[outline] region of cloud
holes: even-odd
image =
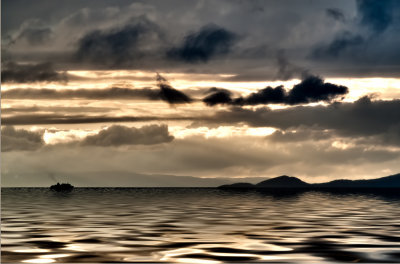
[[[327,101],[328,102],[338,96],[348,94],[348,88],[344,86],[329,83],[325,83],[320,77],[314,76],[309,76],[300,83],[295,85],[289,92],[287,98],[287,103],[294,105],[294,104],[307,103],[323,101]]]
[[[41,82],[55,82],[66,83],[68,80],[66,73],[60,73],[54,70],[52,63],[27,64],[18,64],[13,62],[9,62],[4,64],[4,68],[1,73],[2,82],[9,83],[18,83]]]
[[[97,89],[96,88],[90,89],[70,89],[28,88],[16,88],[7,90],[2,92],[3,98],[8,99],[69,99],[78,98],[95,100],[106,99],[142,99],[159,100],[161,99],[159,90],[147,88],[135,89],[127,88],[111,87],[113,88]]]
[[[205,104],[209,106],[213,106],[219,104],[232,104],[232,97],[231,99],[232,94],[229,90],[217,88],[212,88],[208,91],[213,93],[207,96],[202,100]]]
[[[82,141],[75,141],[70,144],[75,145],[77,143],[82,146],[101,146],[105,147],[110,146],[135,145],[151,145],[171,142],[175,138],[169,133],[167,125],[147,125],[139,128],[116,125],[111,126],[102,130],[96,134],[87,136]],[[43,138],[43,131],[35,132],[23,129],[16,129],[12,126],[7,126],[2,128],[1,133],[1,152],[16,151],[31,151],[36,150],[45,145]]]
[[[329,8],[325,10],[327,15],[335,20],[343,22],[345,21],[345,17],[343,13],[340,9],[334,8]]]
[[[160,96],[162,99],[170,104],[177,104],[188,103],[192,102],[192,99],[188,96],[182,92],[177,90],[171,86],[165,78],[159,74],[157,74],[156,79],[157,81],[157,85],[160,89]]]
[[[81,38],[78,43],[78,48],[75,55],[79,62],[87,62],[113,68],[126,67],[132,66],[146,54],[149,52],[149,48],[160,42],[162,38],[162,33],[158,26],[144,16],[134,19],[129,23],[122,27],[118,27],[107,30],[97,30],[88,33]]]
[[[368,141],[369,144],[373,144],[377,142],[380,144],[392,145],[396,146],[400,146],[400,123],[396,123],[398,124],[394,124],[388,128],[388,130],[373,137]]]
[[[289,10],[284,1],[264,2],[257,3],[257,12],[253,11],[254,4],[240,1],[223,1],[213,2],[207,1],[200,5],[172,0],[170,4],[154,1],[133,4],[125,1],[110,2],[101,0],[84,4],[61,0],[58,4],[46,3],[44,10],[38,10],[34,4],[24,3],[27,11],[22,13],[18,3],[6,2],[2,34],[3,44],[7,42],[8,35],[13,38],[26,29],[24,36],[38,37],[38,41],[32,39],[32,43],[43,43],[36,45],[29,44],[28,37],[9,47],[2,46],[14,61],[34,62],[51,61],[66,70],[73,69],[89,70],[95,68],[117,68],[159,71],[188,72],[230,74],[250,80],[270,79],[279,78],[289,78],[291,71],[279,71],[275,64],[274,53],[278,50],[285,50],[293,65],[305,65],[323,76],[361,76],[382,75],[395,77],[398,72],[398,32],[399,18],[397,14],[399,5],[396,0],[323,2],[306,5],[301,1],[292,4]],[[200,34],[203,26],[215,23],[213,27],[222,29],[236,36],[232,42],[228,41],[230,37],[215,38],[218,44],[205,45],[197,43],[209,43],[206,33]],[[210,56],[196,55],[203,53],[190,51],[215,50],[209,47],[227,47],[229,59],[212,59],[224,54],[217,52]],[[310,57],[311,51],[321,46],[334,53],[338,46],[346,46],[338,51],[338,58],[330,56]],[[358,45],[352,44],[359,36],[365,41]],[[32,17],[41,18],[36,24],[32,25]],[[77,52],[80,48],[82,57],[78,60]],[[204,62],[210,63],[191,63],[189,68],[187,62]],[[339,21],[343,14],[345,21]],[[29,34],[33,29],[38,33]],[[350,32],[350,37],[343,33]],[[121,45],[117,44],[117,38]]]
[[[347,25],[347,29],[344,29],[335,34],[333,40],[328,43],[319,44],[311,51],[311,58],[318,59],[347,59],[354,63],[355,58],[360,62],[369,63],[372,61],[381,63],[385,52],[393,52],[391,42],[397,42],[394,38],[390,37],[389,42],[385,43],[386,39],[382,39],[382,34],[390,28],[395,22],[395,18],[394,14],[398,11],[400,6],[396,0],[386,0],[382,1],[366,0],[356,0],[357,13],[355,21],[351,25]],[[330,16],[335,17],[337,15],[331,8],[326,11]],[[392,60],[396,60],[397,58],[390,58],[384,58],[393,66]],[[386,45],[386,50],[382,50],[381,44]]]
[[[211,124],[230,124],[243,123],[255,127],[272,127],[283,130],[286,130],[299,127],[310,127],[320,130],[333,130],[337,135],[349,137],[361,137],[376,136],[385,137],[390,136],[392,142],[398,142],[397,139],[400,138],[400,134],[396,134],[400,121],[398,114],[400,111],[400,100],[382,101],[378,100],[374,101],[367,97],[363,97],[353,103],[335,103],[328,106],[300,106],[284,109],[272,110],[266,107],[252,110],[238,107],[234,107],[228,110],[220,111],[216,112],[213,118],[192,125],[203,125],[211,122]]]
[[[110,116],[104,115],[90,116],[83,114],[78,115],[56,114],[20,114],[22,115],[17,115],[2,117],[2,124],[9,125],[18,125],[53,124],[81,124],[117,122],[133,122],[156,121],[190,121],[197,120],[198,118],[182,116],[169,116],[165,117],[153,116]]]
[[[17,32],[11,36],[9,36],[8,40],[5,42],[7,46],[19,44],[24,43],[31,46],[36,46],[44,44],[52,38],[53,32],[51,28],[42,21],[38,19],[28,19],[27,21],[23,22]]]
[[[279,50],[276,55],[277,65],[277,73],[276,75],[278,79],[284,80],[288,80],[296,76],[297,75],[303,78],[309,75],[310,75],[307,69],[297,66],[290,62],[289,61],[286,56],[284,50]]]
[[[110,146],[135,145],[151,145],[171,142],[175,138],[169,133],[167,125],[146,125],[139,128],[116,125],[113,125],[105,129],[101,130],[96,134],[90,135],[79,141],[73,141],[71,146],[77,143],[81,146],[101,146],[105,147]],[[43,131],[34,132],[23,129],[16,129],[12,126],[4,126],[1,131],[1,152],[16,151],[31,151],[39,149],[45,145],[43,138]]]
[[[239,105],[254,105],[263,104],[280,103],[284,103],[287,101],[287,97],[286,92],[283,87],[284,86],[279,86],[274,88],[270,87],[265,88],[260,90],[255,93],[251,93],[251,94],[244,98],[241,98],[235,99],[235,103]]]
[[[344,95],[348,93],[348,88],[344,86],[329,83],[325,83],[324,80],[317,76],[308,76],[298,84],[294,85],[289,91],[285,91],[284,86],[278,86],[274,88],[270,87],[267,87],[249,95],[246,97],[240,97],[232,100],[230,93],[223,91],[218,91],[204,98],[203,100],[207,105],[212,106],[218,104],[247,105],[272,104],[286,104],[290,105],[303,104],[323,101],[328,103],[339,96]]]
[[[397,76],[398,70],[398,15],[398,5],[396,0],[374,2],[373,5],[383,5],[383,17],[391,18],[384,23],[366,22],[371,20],[361,1],[322,2],[305,5],[301,1],[292,4],[292,9],[288,9],[284,2],[261,2],[256,4],[258,12],[253,11],[254,4],[235,1],[206,2],[200,5],[172,0],[169,6],[162,2],[131,3],[123,1],[111,4],[107,1],[100,0],[90,4],[76,3],[61,0],[57,5],[46,3],[44,10],[37,10],[36,5],[25,3],[26,9],[32,11],[21,14],[18,3],[5,3],[5,7],[8,11],[4,19],[2,34],[3,44],[12,39],[26,29],[25,37],[14,45],[8,46],[3,45],[4,54],[8,54],[13,61],[27,62],[51,61],[66,70],[78,69],[85,70],[110,68],[117,69],[139,69],[139,70],[228,74],[236,75],[236,79],[258,80],[289,79],[293,70],[284,63],[277,67],[274,57],[277,50],[285,50],[294,66],[305,66],[324,76]],[[232,38],[216,38],[215,44],[206,45],[201,43],[212,43],[202,29],[215,22],[210,28],[218,28],[235,35],[232,41],[224,41]],[[321,48],[320,57],[309,56],[315,48]],[[323,56],[323,50],[334,53],[338,50],[338,58],[333,55]],[[359,37],[365,40],[360,45],[352,44]],[[41,18],[32,26],[32,17]],[[341,14],[346,17],[346,21],[339,21]],[[32,39],[32,43],[42,43],[37,45],[29,44],[28,38]],[[393,6],[392,10],[387,13],[387,6]],[[229,63],[222,55],[229,55]],[[65,7],[63,12],[59,11],[60,6]],[[374,28],[382,30],[378,35]],[[350,37],[343,33],[349,31]],[[36,35],[39,40],[33,40]]]
[[[350,52],[353,48],[358,47],[363,44],[365,40],[361,35],[352,33],[348,31],[344,31],[336,36],[332,42],[327,45],[321,45],[316,47],[312,52],[311,56],[314,58],[334,58],[341,55],[345,52]]]
[[[37,186],[40,180],[44,180],[43,187],[49,184],[48,171],[52,172],[59,178],[65,175],[74,175],[64,177],[78,186],[133,186],[137,183],[135,172],[139,172],[148,176],[145,186],[160,186],[161,182],[159,177],[152,178],[151,174],[188,175],[200,177],[237,177],[256,176],[265,178],[272,177],[285,173],[294,175],[312,181],[323,181],[328,178],[333,179],[346,175],[352,178],[374,177],[387,175],[387,172],[382,172],[382,168],[389,168],[396,171],[400,169],[399,159],[400,151],[393,151],[389,148],[377,149],[376,146],[357,144],[345,149],[332,146],[335,141],[342,140],[336,137],[316,140],[308,139],[299,142],[293,141],[288,142],[271,140],[267,137],[241,136],[222,138],[206,138],[202,136],[192,136],[184,139],[176,139],[167,144],[130,146],[128,151],[123,147],[99,147],[76,145],[75,149],[68,145],[59,145],[49,146],[33,153],[17,151],[4,153],[2,157],[2,181],[8,184],[17,184]],[[165,182],[165,186],[172,186]],[[124,172],[124,176],[119,175]]]
[[[14,40],[13,38],[12,43],[18,42],[22,40],[26,40],[30,45],[38,45],[42,44],[48,40],[49,40],[53,32],[50,28],[25,28]]]
[[[183,92],[173,88],[163,76],[157,74],[157,85],[160,90],[145,88],[136,89],[115,87],[102,89],[65,89],[33,88],[16,88],[7,90],[2,93],[3,99],[87,99],[91,100],[114,99],[123,99],[130,100],[137,99],[162,100],[172,104],[190,103],[195,100]],[[309,76],[287,93],[282,86],[265,88],[244,98],[241,97],[233,99],[230,91],[226,89],[216,88],[208,90],[209,95],[202,99],[207,105],[212,106],[219,104],[244,105],[252,105],[276,103],[295,104],[322,101],[330,101],[339,95],[343,95],[347,93],[346,87],[323,82],[321,78],[314,76]],[[188,90],[184,90],[191,93],[196,93],[196,91]]]
[[[173,48],[167,53],[168,57],[179,60],[191,63],[202,62],[206,62],[212,58],[216,56],[228,54],[231,50],[238,38],[236,34],[228,30],[218,26],[214,25],[209,25],[202,28],[197,32],[191,33],[186,36],[184,40],[180,47]]]
[[[282,142],[289,143],[294,142],[292,143],[300,142],[304,143],[306,141],[313,141],[315,142],[335,138],[335,134],[331,131],[322,131],[319,129],[314,129],[311,127],[299,126],[294,129],[278,130],[274,131],[271,135],[267,136],[267,139],[272,142]]]
[[[90,135],[85,138],[81,143],[81,145],[108,146],[135,145],[150,145],[170,142],[175,138],[169,134],[167,125],[150,125],[144,126],[140,128],[131,127],[131,128],[124,126],[114,125],[112,126],[100,131],[97,135]]]
[[[61,112],[64,114],[69,112],[70,113],[83,113],[81,112],[90,113],[107,112],[115,110],[117,110],[120,108],[112,107],[103,107],[81,106],[42,106],[34,105],[32,106],[20,106],[6,107],[1,109],[3,115],[4,114],[5,115],[19,113],[23,113],[46,112]]]
[[[396,0],[385,0],[381,1],[367,0],[357,0],[357,7],[359,14],[361,24],[367,27],[376,33],[380,33],[387,29],[387,27],[391,24],[393,20],[393,16],[394,12],[393,11],[395,4]]]
[[[20,129],[16,129],[11,126],[6,126],[1,129],[1,152],[16,151],[30,151],[38,149],[44,145],[43,134],[42,132],[33,132],[28,130]]]
[[[298,130],[299,127],[310,128],[314,131],[322,131],[329,130],[335,135],[343,137],[368,138],[374,144],[398,145],[400,141],[399,127],[400,123],[398,116],[400,109],[400,100],[383,101],[379,100],[373,101],[369,97],[364,97],[353,103],[334,103],[327,106],[322,105],[312,106],[297,106],[284,109],[278,109],[272,110],[267,107],[260,107],[252,109],[235,106],[225,110],[220,110],[213,113],[193,116],[176,115],[152,116],[118,116],[96,115],[68,115],[63,113],[51,114],[20,114],[2,117],[3,125],[29,125],[52,124],[76,124],[117,122],[182,121],[193,121],[191,127],[214,126],[219,126],[237,124],[245,124],[252,127],[272,127],[282,131]]]

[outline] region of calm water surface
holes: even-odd
[[[2,188],[2,220],[1,224],[2,262],[48,263],[87,262],[169,262],[202,263],[237,262],[322,263],[347,262],[400,263],[400,195],[360,194],[335,194],[314,191],[284,194],[252,191],[232,192],[215,189],[134,188],[126,189],[101,188],[97,189],[78,188],[68,194],[55,193],[43,188]]]

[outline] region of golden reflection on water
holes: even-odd
[[[221,263],[221,261],[209,260],[198,259],[188,258],[180,258],[176,259],[176,262],[181,263],[193,263],[206,264],[210,264]]]
[[[49,252],[49,250],[44,249],[32,248],[29,248],[25,249],[20,249],[12,250],[13,252],[20,253],[40,253]]]
[[[254,191],[244,192],[230,192],[214,189],[78,189],[69,194],[53,193],[46,189],[2,189],[2,262],[47,263],[152,262],[201,263],[244,262],[276,262],[305,263],[313,261],[320,263],[343,262],[400,262],[400,195],[378,194],[341,194],[314,192],[268,193]]]
[[[181,249],[176,249],[162,252],[161,255],[162,255],[160,258],[161,261],[175,261],[182,262],[180,261],[179,260],[179,256],[189,254],[204,253],[204,251],[199,249],[191,248],[183,248]]]
[[[33,259],[24,260],[21,262],[28,263],[51,263],[56,262],[57,259],[69,256],[71,254],[51,254],[47,255],[42,255],[37,258]]]
[[[24,260],[21,262],[28,263],[52,263],[56,261],[53,259],[49,259],[39,258],[37,259],[32,259]]]

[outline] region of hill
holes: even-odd
[[[246,189],[257,189],[274,188],[278,189],[285,188],[293,188],[314,189],[353,188],[400,188],[400,173],[398,174],[375,179],[367,180],[348,180],[346,179],[336,180],[324,183],[312,184],[303,181],[298,178],[285,175],[265,180],[261,182],[254,185],[249,183],[237,183],[226,185],[219,186],[219,188],[224,189],[237,189],[241,188]]]
[[[400,174],[395,174],[397,175],[393,175],[375,179],[367,180],[337,180],[325,183],[318,184],[314,184],[315,187],[336,188],[399,188],[400,186]]]
[[[284,176],[275,177],[277,178],[268,179],[257,184],[255,186],[259,188],[285,188],[289,187],[294,188],[300,188],[309,186],[309,184],[295,177],[288,176],[286,175],[282,175]]]

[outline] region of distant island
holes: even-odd
[[[222,185],[217,188],[224,189],[281,189],[285,188],[300,189],[342,189],[371,188],[400,188],[400,173],[398,174],[375,179],[367,180],[346,180],[346,179],[330,181],[331,182],[311,184],[303,181],[298,178],[290,176],[285,175],[265,180],[256,184],[247,183],[243,182],[231,184]]]

